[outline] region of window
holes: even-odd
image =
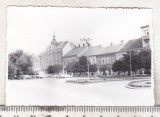
[[[95,60],[93,58],[93,63],[95,63]]]

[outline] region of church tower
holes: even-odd
[[[141,27],[142,33],[142,44],[143,48],[150,48],[150,38],[149,25],[145,25],[147,26],[143,26]]]
[[[50,43],[53,45],[55,45],[57,43],[56,40],[55,33],[54,33],[52,42]]]
[[[56,49],[57,40],[56,42],[55,32],[54,34],[53,37],[51,44],[53,50]]]

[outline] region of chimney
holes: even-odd
[[[122,41],[121,39],[121,45],[125,44],[124,43],[123,39]]]
[[[110,45],[112,46],[113,44],[111,41]]]

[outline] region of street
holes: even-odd
[[[62,79],[46,78],[46,79],[24,80],[9,80],[7,81],[6,92],[6,104],[9,105],[57,105],[61,106],[66,105],[75,105],[79,106],[81,105],[108,106],[153,106],[154,104],[154,100],[152,88],[145,88],[131,89],[124,87],[131,81],[112,81],[96,83],[84,84],[77,84],[69,83],[65,82],[71,78]]]

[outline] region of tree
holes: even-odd
[[[88,70],[88,63],[89,65],[89,71],[92,72],[96,72],[97,70],[96,65],[91,65],[89,61],[87,61],[87,57],[85,56],[83,56],[79,58],[79,61],[75,62],[68,63],[65,69],[67,72],[73,72],[74,74],[77,73],[81,73],[79,74],[86,73]]]
[[[138,52],[134,51],[131,51],[131,54],[130,52],[130,50],[128,53],[127,51],[127,55],[126,53],[122,59],[123,63],[123,66],[122,66],[124,70],[125,71],[123,72],[128,71],[129,74],[127,75],[130,75],[130,70],[132,71],[136,73],[136,72],[139,68],[139,61]],[[130,64],[131,66],[131,70],[130,68]]]
[[[48,66],[47,71],[48,74],[53,74],[54,72],[54,66]]]
[[[56,64],[55,66],[54,64],[54,69],[55,73],[58,73],[62,72],[63,68],[62,65],[58,64]]]
[[[89,64],[91,63],[87,62],[87,57],[85,56],[83,56],[79,58],[79,60],[75,66],[76,71],[80,73],[80,74],[88,71],[88,64]]]
[[[91,64],[89,67],[89,71],[92,72],[96,72],[97,71],[97,67],[96,64],[91,65],[93,64]]]
[[[70,64],[69,62],[65,68],[66,71],[72,73],[70,72],[74,72],[74,67],[76,63],[77,62],[71,62]]]
[[[105,75],[106,75],[106,70],[108,70],[110,68],[106,65],[102,65],[104,66],[101,66],[99,70],[104,73],[102,74]]]
[[[16,78],[18,79],[20,75],[28,75],[33,74],[32,67],[32,55],[28,55],[27,53],[23,52],[23,50],[17,50],[17,51],[10,53],[8,57],[8,78],[11,79]]]
[[[59,73],[62,72],[63,67],[61,66],[63,65],[58,64],[49,66],[48,65],[47,72],[49,74]]]
[[[85,56],[83,56],[79,58],[79,64],[82,65],[87,65],[88,64],[87,57]]]
[[[139,53],[135,51],[127,52],[128,53],[123,55],[123,56],[124,57],[119,60],[116,60],[113,65],[112,68],[113,71],[116,72],[124,72],[128,71],[128,75],[130,75],[130,70],[133,72],[135,73],[139,70],[141,69],[145,69],[147,74],[150,74],[151,64],[151,50],[141,50]],[[131,69],[130,69],[130,65],[131,65]]]
[[[142,68],[145,69],[147,74],[150,74],[151,66],[151,50],[146,50],[148,49],[144,50],[143,49],[140,53],[139,51],[138,57],[139,55],[139,62],[140,60],[139,68],[142,69]]]
[[[118,72],[119,75],[120,73],[121,72],[125,72],[126,71],[125,67],[126,68],[124,64],[123,59],[119,59],[121,60],[117,60],[113,63],[112,68],[113,72]]]

